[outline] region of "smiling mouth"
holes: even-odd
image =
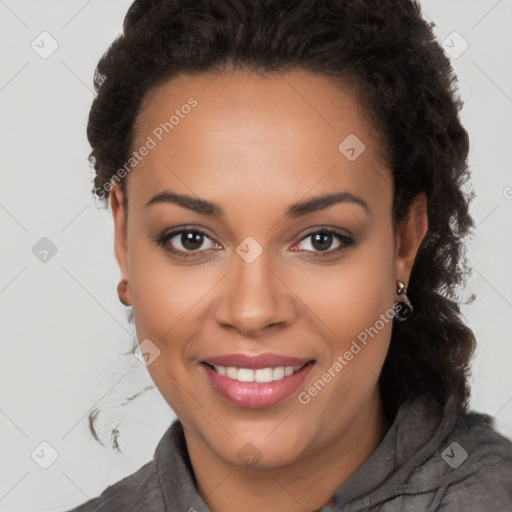
[[[218,366],[203,362],[203,364],[209,367],[221,375],[229,378],[235,381],[244,382],[268,383],[274,381],[279,381],[291,376],[301,370],[306,366],[315,363],[315,360],[310,360],[304,364],[297,366],[289,366],[271,367],[254,369],[230,366]]]

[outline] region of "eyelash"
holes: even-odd
[[[194,258],[204,252],[199,250],[195,251],[188,251],[188,252],[171,248],[166,245],[168,241],[178,235],[188,232],[199,234],[213,241],[207,234],[200,229],[189,227],[165,233],[153,240],[167,252],[182,258],[186,258],[190,259],[190,255]],[[338,231],[328,227],[320,227],[304,236],[298,243],[300,243],[306,240],[310,237],[316,234],[330,234],[335,236],[342,244],[339,248],[333,250],[321,251],[304,251],[314,254],[313,258],[320,258],[332,255],[332,254],[341,252],[347,248],[355,245],[355,241],[350,237],[341,233]],[[209,250],[216,250],[214,249],[206,249]]]

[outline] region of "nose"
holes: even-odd
[[[236,254],[234,258],[233,267],[224,280],[218,291],[219,295],[214,315],[217,323],[224,328],[237,331],[242,336],[255,338],[272,333],[278,328],[282,329],[292,324],[296,314],[296,302],[292,291],[286,284],[267,255],[266,250],[254,261],[249,263]]]

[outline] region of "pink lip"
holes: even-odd
[[[243,407],[256,409],[270,406],[278,403],[290,395],[302,384],[313,367],[313,364],[306,364],[309,360],[305,360],[305,366],[295,373],[289,376],[279,380],[264,383],[252,382],[240,382],[224,375],[220,375],[216,370],[204,363],[200,365],[206,373],[212,386],[220,395],[233,404]],[[294,364],[279,364],[276,366],[294,366]],[[244,364],[239,366],[246,368],[247,360]],[[256,366],[257,369],[262,366]],[[236,366],[233,362],[232,366]]]
[[[254,356],[247,355],[242,353],[232,353],[223,355],[208,357],[202,361],[214,366],[219,366],[256,369],[282,367],[292,366],[296,367],[304,365],[311,360],[271,353],[265,353]]]

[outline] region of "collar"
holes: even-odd
[[[399,407],[393,422],[381,442],[373,453],[365,462],[335,493],[333,507],[324,506],[319,512],[335,512],[348,503],[353,505],[355,510],[362,510],[393,497],[398,492],[414,481],[413,473],[428,460],[453,428],[458,418],[455,397],[450,397],[444,407],[433,399],[424,396],[404,401]],[[427,483],[422,480],[420,489],[424,492],[441,487],[445,482],[442,475],[439,479],[432,476]]]

